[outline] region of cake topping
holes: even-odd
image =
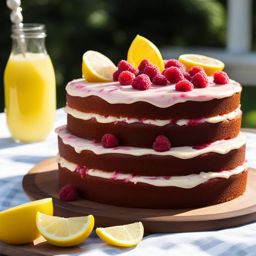
[[[192,80],[191,80],[195,88],[204,88],[208,86],[208,79],[206,74],[202,71],[201,71],[197,73],[192,77]]]
[[[184,72],[185,72],[185,67],[179,60],[175,59],[168,59],[170,60],[166,60],[165,64],[165,68],[174,67],[176,67],[180,69]]]
[[[189,71],[190,76],[192,77],[197,73],[201,71],[203,71],[204,73],[204,71],[203,67],[199,66],[193,66]]]
[[[184,78],[188,80],[189,81],[193,80],[192,79],[192,78],[188,72],[185,72],[184,74]]]
[[[175,88],[177,91],[188,92],[186,91],[191,91],[193,88],[193,84],[187,80],[181,80],[183,81],[179,81],[175,86]]]
[[[101,140],[101,143],[104,148],[113,148],[118,146],[119,144],[118,140],[115,135],[111,134],[107,134],[103,135],[103,136]]]
[[[170,150],[171,146],[171,144],[169,140],[166,136],[162,135],[158,135],[160,136],[157,136],[153,144],[153,149],[158,152],[164,152]]]
[[[113,81],[118,81],[119,76],[122,71],[118,69],[119,70],[116,70],[113,74]]]
[[[122,71],[119,76],[118,81],[119,81],[121,85],[131,85],[135,77],[134,73],[133,73],[129,71]]]
[[[151,82],[149,76],[145,74],[140,74],[142,75],[139,75],[133,80],[132,87],[137,90],[145,90],[149,89],[149,88],[151,84]]]
[[[167,85],[168,81],[166,77],[165,76],[161,74],[157,74],[153,79],[152,81],[154,85],[160,85],[164,86],[162,85]]]
[[[144,70],[146,66],[150,65],[150,61],[149,63],[148,59],[143,59],[145,60],[142,60],[138,67],[138,70],[143,73]]]
[[[229,82],[229,78],[226,72],[220,71],[221,72],[216,72],[213,74],[214,80],[215,83],[218,84],[227,84]]]
[[[144,68],[143,73],[149,76],[150,80],[152,81],[154,77],[158,74],[160,74],[160,73],[159,69],[155,66],[151,64],[149,64]]]
[[[165,69],[163,75],[164,73],[164,75],[171,84],[176,83],[184,79],[184,77],[183,73],[179,68],[175,67],[172,67]]]
[[[77,200],[78,196],[77,188],[72,185],[68,184],[68,185],[63,186],[60,191],[59,194],[59,196],[60,200],[65,201],[73,201]]]
[[[136,69],[130,64],[126,61],[125,60],[121,60],[118,64],[118,70],[123,71],[130,71],[132,73],[136,74],[138,72],[137,69]]]

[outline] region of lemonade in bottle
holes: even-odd
[[[13,42],[11,54],[7,63],[4,76],[5,102],[8,128],[14,140],[24,142],[30,142],[39,141],[45,139],[53,127],[55,117],[56,103],[56,86],[54,70],[49,55],[47,54],[44,41],[46,36],[44,25],[36,24],[22,24],[22,26],[13,26],[12,31],[12,36]]]

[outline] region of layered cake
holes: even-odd
[[[65,109],[67,114],[67,125],[57,128],[59,148],[59,181],[61,187],[70,184],[78,189],[80,195],[86,199],[107,204],[129,207],[154,208],[183,208],[198,207],[226,202],[239,196],[245,191],[247,176],[247,170],[245,164],[245,137],[240,131],[242,113],[240,109],[240,101],[241,87],[239,83],[228,78],[224,72],[217,72],[212,76],[208,76],[199,68],[190,69],[189,73],[182,67],[178,65],[166,65],[165,71],[152,77],[153,71],[132,70],[131,66],[121,69],[124,62],[118,66],[118,81],[91,83],[81,79],[70,81],[66,87],[67,97],[67,104]],[[119,75],[125,70],[127,75]]]

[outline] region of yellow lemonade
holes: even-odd
[[[5,101],[8,126],[12,136],[16,140],[23,142],[29,142],[44,140],[53,127],[55,117],[56,101],[56,95],[55,76],[54,71],[50,57],[46,54],[42,53],[31,53],[27,52],[25,57],[21,54],[11,54],[6,67],[4,76],[5,96]]]

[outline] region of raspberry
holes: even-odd
[[[148,65],[144,68],[143,73],[149,76],[150,80],[152,81],[154,77],[158,74],[160,74],[160,73],[159,69],[155,66],[151,64]]]
[[[165,64],[165,68],[173,67],[177,67],[183,70],[184,71],[185,71],[185,67],[184,66],[181,62],[176,59],[168,59],[170,60],[166,60]]]
[[[157,74],[153,79],[153,84],[158,85],[167,85],[168,82],[165,76],[161,74]]]
[[[134,89],[141,90],[145,90],[149,89],[149,88],[151,84],[151,82],[149,76],[148,76],[144,74],[140,74],[142,75],[138,75],[133,81],[132,86]]]
[[[118,81],[119,76],[121,72],[118,68],[113,74],[113,81]]]
[[[77,200],[78,196],[78,193],[76,187],[72,186],[74,185],[68,184],[64,186],[60,189],[59,196],[60,200],[65,201],[73,201]]]
[[[76,167],[75,172],[79,173],[81,177],[82,178],[86,177],[88,170],[89,169],[85,166],[77,166],[77,169]]]
[[[185,72],[184,74],[184,78],[188,80],[189,81],[193,80],[192,79],[192,78],[188,72]]]
[[[158,135],[160,136],[157,136],[153,144],[153,149],[158,152],[162,152],[167,151],[171,148],[171,144],[169,140],[166,136],[162,135]]]
[[[190,76],[192,77],[197,73],[201,71],[205,72],[204,71],[204,69],[200,66],[193,66],[189,71]]]
[[[137,68],[136,70],[131,64],[124,60],[121,60],[118,64],[118,70],[120,70],[120,72],[125,71],[129,71],[134,74],[137,74],[138,70],[137,72]]]
[[[193,84],[187,80],[181,80],[183,81],[179,81],[175,86],[176,91],[180,91],[184,92],[191,91],[193,88]]]
[[[208,79],[206,74],[202,71],[201,71],[197,73],[192,77],[192,82],[194,86],[194,87],[199,88],[203,88],[207,87],[208,83]]]
[[[229,78],[226,72],[222,71],[218,71],[220,72],[216,72],[213,74],[214,80],[214,82],[217,84],[227,84],[229,82]]]
[[[119,144],[118,139],[112,134],[107,134],[103,135],[103,136],[101,140],[101,143],[104,148],[110,148],[117,147]]]
[[[138,67],[138,70],[141,72],[143,72],[146,66],[150,65],[150,63],[147,59],[143,59],[145,60],[142,60]]]
[[[164,75],[170,83],[175,83],[179,82],[179,81],[184,79],[184,76],[182,72],[179,68],[175,67],[170,67],[166,69],[165,68],[163,75],[164,73]]]
[[[118,81],[119,81],[121,85],[131,85],[135,77],[135,75],[129,71],[122,71],[119,76]]]

